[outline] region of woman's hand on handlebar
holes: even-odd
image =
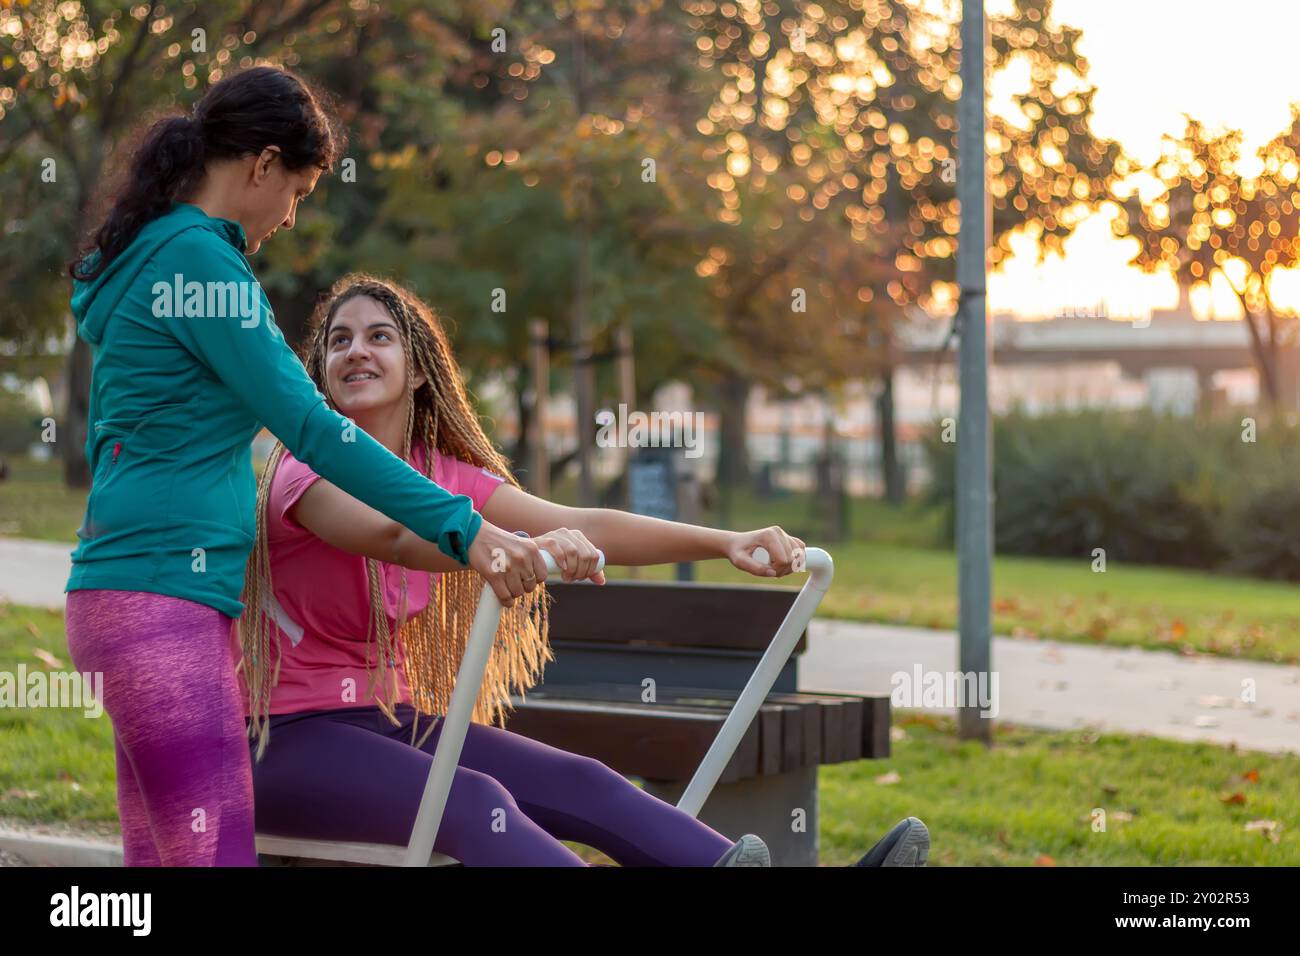
[[[773,526],[755,531],[733,533],[726,555],[734,566],[755,576],[778,577],[804,570],[806,546],[803,541],[788,534],[781,527]],[[769,557],[768,563],[763,563],[755,558],[753,552],[759,548],[765,549]]]
[[[589,580],[597,584],[605,584],[604,571],[598,570],[599,552],[582,531],[561,528],[532,539],[553,556],[562,573],[562,579],[566,581]]]
[[[519,537],[484,520],[469,549],[469,565],[485,579],[504,606],[512,606],[519,597],[531,591],[545,580],[547,571],[537,539]]]

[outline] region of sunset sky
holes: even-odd
[[[1161,134],[1181,132],[1186,112],[1211,125],[1221,124],[1243,131],[1250,151],[1289,125],[1291,101],[1300,101],[1300,69],[1294,48],[1300,28],[1300,2],[1272,0],[1054,0],[1055,19],[1083,30],[1079,49],[1089,62],[1089,76],[1095,86],[1093,129],[1097,135],[1118,140],[1129,152],[1146,161],[1158,155]],[[1178,297],[1172,281],[1162,276],[1147,276],[1125,264],[1133,248],[1112,237],[1104,214],[1097,214],[1081,225],[1067,245],[1066,257],[1035,266],[1036,243],[1026,239],[1002,273],[989,276],[989,311],[1010,311],[1030,316],[1047,316],[1065,308],[1095,306],[1103,295],[1111,317],[1145,315],[1150,308],[1173,307]],[[1234,296],[1225,288],[1212,295],[1193,295],[1193,309],[1201,316],[1235,317],[1241,314]],[[1281,303],[1300,307],[1300,281],[1274,287]],[[994,81],[989,88],[995,109],[1000,86]],[[988,0],[987,9],[993,13],[1004,0]]]

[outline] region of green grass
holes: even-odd
[[[0,483],[0,535],[76,543],[76,534],[84,515],[86,491],[67,489],[62,479],[62,465],[57,459],[49,462],[39,462],[23,456],[5,456],[10,471],[8,480]]]
[[[1300,758],[1236,752],[1220,747],[1089,732],[1042,732],[1000,725],[992,749],[955,739],[950,722],[918,714],[894,715],[906,737],[894,742],[890,759],[825,766],[820,771],[819,819],[823,862],[829,866],[851,863],[899,818],[911,814],[924,818],[933,832],[935,865],[1029,865],[1051,861],[1059,865],[1226,864],[1300,865]],[[117,829],[111,726],[107,716],[91,720],[74,710],[0,708],[0,821],[60,823],[107,835]],[[17,606],[0,606],[0,672],[42,666],[36,650],[49,652],[71,669],[59,614]],[[1252,819],[1278,822],[1277,843],[1244,827]],[[1108,812],[1106,832],[1094,833],[1090,813],[1099,806]],[[591,862],[610,862],[596,850],[568,844]],[[896,784],[876,783],[877,777],[897,773]]]
[[[894,715],[907,737],[894,743],[890,759],[824,766],[819,773],[822,861],[829,866],[851,863],[897,820],[908,815],[920,816],[932,831],[931,865],[1249,865],[1292,866],[1300,864],[1300,757],[1237,752],[1221,747],[1089,731],[1043,732],[999,725],[991,748],[955,739],[951,721],[907,713]],[[1274,843],[1263,830],[1247,831],[1246,824],[1262,820],[1277,823]],[[1105,810],[1105,831],[1093,832],[1093,811]],[[892,771],[900,778],[893,785],[874,782]]]
[[[993,570],[994,628],[998,634],[1118,646],[1134,646],[1293,663],[1300,660],[1300,590],[1289,584],[1196,572],[1111,563],[1105,573],[1092,573],[1088,563],[1048,559],[997,557]],[[818,613],[825,617],[954,629],[957,620],[956,559],[951,552],[899,545],[857,541],[827,546],[835,560],[835,580]],[[720,562],[697,564],[699,580],[738,583],[755,579]],[[642,569],[642,578],[663,580],[672,576],[672,568]],[[617,568],[610,574],[622,577],[627,573]]]
[[[995,632],[1003,634],[1118,646],[1134,646],[1293,663],[1300,661],[1300,590],[1292,584],[1225,575],[1109,562],[1105,573],[1093,573],[1090,558],[1075,560],[997,557],[993,571]],[[952,551],[938,546],[943,518],[938,510],[912,504],[896,510],[874,501],[854,500],[850,509],[851,540],[825,545],[836,560],[836,582],[822,606],[823,615],[845,619],[946,628],[956,627],[956,562]],[[72,542],[84,508],[84,495],[63,488],[58,462],[39,463],[19,458],[11,459],[11,480],[0,484],[0,533]],[[820,542],[808,495],[789,495],[766,501],[741,493],[734,502],[732,526],[751,529],[777,523],[812,544]],[[755,580],[717,561],[698,565],[701,580],[748,582]],[[670,568],[644,569],[644,577],[666,579],[673,574]],[[556,500],[572,500],[570,483],[556,488]],[[703,523],[717,524],[717,508],[704,513]]]
[[[113,832],[117,821],[113,737],[108,715],[88,719],[80,709],[22,709],[0,708],[0,817],[32,822],[71,822],[99,832]],[[18,664],[24,664],[29,673],[44,668],[35,651],[45,650],[59,660],[58,671],[75,669],[68,653],[61,614],[19,606],[0,604],[0,670],[16,675]]]

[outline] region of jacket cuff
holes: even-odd
[[[445,554],[453,558],[463,565],[469,566],[468,551],[483,522],[481,515],[470,506],[468,510],[468,518],[462,523],[456,521],[457,527],[445,527],[438,540],[439,549]]]

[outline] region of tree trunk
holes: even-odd
[[[1265,296],[1265,314],[1268,333],[1268,339],[1265,345],[1268,367],[1270,372],[1271,390],[1270,398],[1271,404],[1276,411],[1282,400],[1282,379],[1279,358],[1279,338],[1280,334],[1279,321],[1270,296]]]
[[[829,396],[825,396],[826,408],[823,426],[823,448],[816,464],[816,489],[813,500],[815,515],[821,518],[823,540],[830,542],[840,542],[848,538],[848,506],[846,488],[845,463],[837,446],[834,424],[834,414]]]
[[[516,365],[516,384],[515,391],[518,432],[510,457],[517,476],[523,474],[525,485],[536,486],[532,480],[534,465],[532,453],[533,409],[534,402],[530,402],[527,398],[530,387],[530,369],[527,363]]]
[[[892,506],[901,506],[905,497],[905,487],[898,457],[894,401],[894,369],[888,365],[883,371],[881,387],[876,400],[881,459],[881,473],[884,501]]]
[[[749,480],[749,461],[747,449],[747,402],[752,386],[746,378],[733,370],[724,375],[721,386],[719,453],[716,482],[718,487],[721,517],[724,525],[730,525],[734,492]]]
[[[69,488],[88,489],[92,481],[85,447],[88,435],[89,402],[92,365],[91,347],[78,335],[69,354],[66,371],[66,389],[67,403],[64,419],[63,433],[58,436],[64,462],[64,481]]]
[[[1245,296],[1234,288],[1243,309],[1243,319],[1249,332],[1252,352],[1259,377],[1259,385],[1260,395],[1266,407],[1270,412],[1276,409],[1279,399],[1276,369],[1276,352],[1271,342],[1265,342],[1261,334],[1253,313],[1247,303]]]
[[[77,331],[75,319],[71,319],[73,332],[73,345],[68,356],[65,375],[66,399],[63,433],[59,438],[64,465],[64,480],[68,488],[89,489],[92,477],[85,449],[89,430],[89,409],[93,362],[93,357],[89,344],[82,340]],[[98,179],[97,175],[90,178],[81,178],[78,195],[77,238],[78,247],[87,233],[93,192]]]

